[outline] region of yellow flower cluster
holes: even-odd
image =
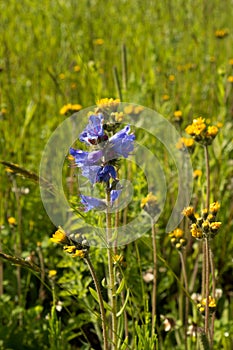
[[[221,39],[227,36],[229,33],[228,29],[218,29],[220,30],[216,30],[215,33],[215,37]]]
[[[194,140],[203,144],[207,145],[211,144],[214,139],[216,136],[219,130],[217,126],[212,126],[212,125],[207,127],[206,123],[204,118],[200,117],[198,118],[193,120],[192,124],[188,125],[185,130],[187,134],[188,134],[194,138]]]
[[[64,115],[71,112],[71,113],[80,111],[82,108],[83,107],[79,104],[72,104],[71,103],[64,105],[60,110],[60,114],[63,115]]]
[[[215,311],[216,307],[216,302],[215,298],[214,298],[210,296],[209,295],[208,302],[210,313]],[[205,297],[204,299],[202,299],[200,303],[197,304],[197,307],[199,311],[203,314],[205,313],[206,299]]]
[[[184,237],[184,233],[182,229],[178,228],[176,228],[176,229],[169,234],[169,235],[171,238],[171,243],[179,250],[180,250],[185,247],[186,243],[187,245],[187,241]]]
[[[83,258],[88,254],[89,246],[89,245],[86,239],[80,234],[72,234],[68,236],[65,232],[60,226],[59,229],[54,233],[52,238],[50,239],[52,242],[62,244],[65,252],[71,254],[73,258],[74,257],[79,257]]]
[[[183,214],[188,217],[191,221],[192,223],[190,229],[191,233],[194,238],[200,239],[209,237],[212,238],[216,235],[221,226],[221,222],[217,221],[216,220],[216,216],[221,205],[217,202],[213,202],[215,203],[210,204],[209,211],[206,207],[202,211],[201,216],[200,216],[194,212],[194,208],[192,207],[188,207],[183,210]]]
[[[190,63],[192,62],[182,65],[178,65],[177,68],[177,70],[180,72],[184,72],[193,70],[198,66],[194,63]]]
[[[96,103],[99,108],[104,108],[102,109],[110,108],[116,110],[120,102],[120,99],[107,98],[103,98],[99,100],[98,99]]]

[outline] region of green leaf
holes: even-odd
[[[125,279],[123,278],[121,281],[119,286],[116,292],[116,295],[120,294],[122,291],[124,287],[125,283]]]

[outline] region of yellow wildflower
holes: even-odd
[[[218,128],[215,126],[208,126],[208,128],[206,134],[207,137],[212,137],[212,138],[216,136],[218,132]]]
[[[70,109],[73,111],[78,111],[82,109],[82,106],[79,104],[72,104]]]
[[[98,38],[93,41],[94,45],[103,45],[104,44],[104,40],[100,38]]]
[[[71,103],[64,105],[60,110],[60,114],[65,115],[67,113],[73,111],[71,112],[76,111],[76,112],[82,109],[82,106],[79,104],[72,104]]]
[[[220,30],[216,30],[215,33],[215,37],[221,39],[227,36],[229,33],[228,29],[218,29]]]
[[[177,150],[178,149],[193,148],[194,144],[194,140],[191,138],[186,138],[182,137],[182,139],[181,137],[176,145]]]
[[[8,223],[11,225],[16,225],[16,219],[13,217],[9,217],[8,219]]]
[[[163,101],[168,101],[170,98],[171,97],[167,94],[164,94],[162,97]]]
[[[199,239],[203,237],[202,229],[198,227],[194,222],[191,226],[191,229],[190,230],[193,237]]]
[[[73,89],[73,90],[77,88],[77,84],[75,83],[71,83],[71,89]]]
[[[147,196],[148,197],[143,198],[141,201],[141,208],[145,208],[143,207],[148,203],[157,203],[157,197],[150,192]]]
[[[202,176],[202,171],[198,169],[196,169],[195,171],[194,169],[193,175],[194,179],[195,179]]]
[[[74,68],[73,68],[75,72],[79,72],[81,69],[82,68],[78,65],[75,65]]]
[[[64,230],[60,227],[59,228],[55,233],[54,233],[52,238],[50,238],[51,241],[55,243],[59,243],[63,244],[67,243],[68,239],[66,234]]]
[[[74,254],[76,250],[76,247],[73,245],[68,245],[70,246],[66,245],[63,247],[63,248],[65,252],[72,254]]]
[[[124,113],[127,114],[132,114],[133,112],[133,105],[130,104],[130,105],[125,106],[124,109]]]
[[[49,278],[53,278],[57,275],[57,271],[55,270],[49,270],[48,274]]]
[[[77,257],[84,258],[85,256],[85,252],[82,250],[75,249],[77,250],[73,253],[72,257]]]
[[[185,130],[188,134],[192,136],[196,135],[200,135],[202,131],[206,129],[205,119],[202,118],[202,117],[198,117],[200,118],[194,119],[192,124],[187,126]]]
[[[184,212],[182,212],[185,216],[190,217],[194,215],[194,208],[190,206],[188,207],[187,207],[182,211]]]
[[[169,234],[171,237],[179,238],[183,237],[183,230],[179,228],[177,228]]]
[[[211,230],[215,232],[216,231],[218,231],[221,226],[222,223],[220,222],[211,222],[210,225]]]
[[[122,122],[124,116],[123,112],[115,112],[114,115],[116,123],[117,122]]]
[[[233,83],[233,76],[229,76],[227,79],[228,82]]]
[[[134,115],[136,116],[140,114],[144,109],[145,108],[139,105],[133,106],[135,105],[128,105],[124,107],[124,112],[125,114]]]
[[[119,103],[120,103],[120,99],[107,98],[103,98],[98,100],[97,101],[96,103],[98,107],[103,108],[109,108],[114,107],[114,108],[118,107]]]
[[[7,109],[5,108],[1,108],[0,114],[1,113],[3,115],[5,115],[7,113]]]
[[[171,74],[171,76],[170,74],[168,78],[170,82],[173,82],[175,79],[175,75]]]
[[[59,76],[60,79],[63,80],[65,79],[65,74],[64,73],[60,73]]]
[[[160,212],[159,206],[158,203],[157,197],[150,192],[146,197],[141,200],[141,208],[145,210],[149,215],[154,216]]]
[[[123,260],[123,256],[121,255],[115,254],[117,255],[113,255],[112,257],[114,264],[119,263],[121,263]]]
[[[229,64],[233,66],[233,58],[232,58],[230,59],[229,60]]]
[[[210,204],[210,212],[213,213],[217,213],[220,208],[220,205],[218,201],[215,202]]]
[[[175,111],[174,112],[174,117],[180,119],[182,116],[182,111],[181,110],[177,110]]]

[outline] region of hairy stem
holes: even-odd
[[[100,310],[101,319],[102,323],[102,329],[104,345],[104,350],[108,350],[108,346],[107,329],[107,325],[105,313],[103,300],[101,292],[101,290],[94,268],[88,255],[84,258],[84,260],[88,266],[89,269],[93,280],[95,285],[96,291],[98,295]]]

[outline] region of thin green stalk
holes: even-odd
[[[113,263],[113,258],[112,260],[113,253],[113,249],[111,246],[112,242],[111,241],[111,214],[109,210],[110,204],[110,192],[108,184],[107,183],[106,198],[107,203],[106,218],[106,225],[107,241],[108,245],[107,249],[108,257],[109,282],[110,294],[110,300],[112,311],[111,310],[112,322],[112,349],[117,350],[117,315],[116,317],[117,307],[116,293],[115,286],[115,279]]]
[[[154,334],[155,323],[156,315],[156,311],[157,285],[157,255],[156,238],[156,234],[155,225],[153,219],[151,219],[152,231],[152,238],[153,256],[153,280],[152,299],[152,337]]]
[[[122,46],[122,82],[124,90],[128,89],[127,88],[127,79],[128,81],[127,75],[128,77],[127,68],[127,55],[126,46],[124,43]]]
[[[184,322],[185,332],[185,350],[189,349],[188,348],[187,343],[187,338],[188,320],[189,304],[189,300],[186,294],[185,299],[185,318]],[[184,281],[185,288],[188,293],[188,283],[186,270],[185,265],[184,257],[181,251],[179,251],[180,258],[181,262],[182,270]]]
[[[92,276],[93,281],[95,285],[96,291],[98,295],[100,310],[101,319],[102,323],[102,329],[104,345],[104,350],[108,350],[108,344],[107,329],[107,325],[104,307],[104,304],[101,292],[101,290],[98,279],[96,275],[95,270],[88,255],[86,255],[84,259],[89,269]]]

